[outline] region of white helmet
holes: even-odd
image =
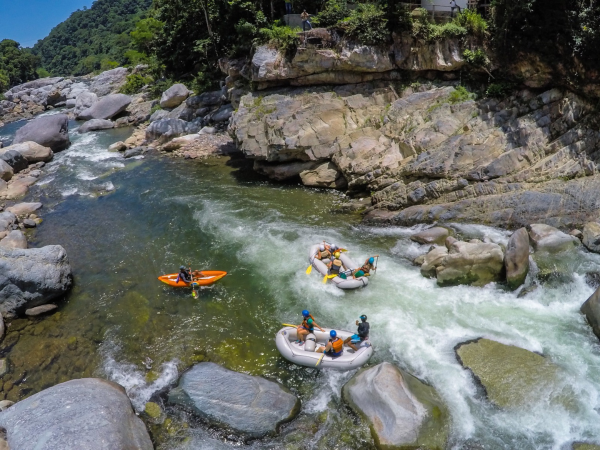
[[[325,248],[324,244],[321,244],[319,248],[320,248],[320,251],[324,251],[325,249]]]
[[[332,251],[334,251],[338,249],[339,247],[335,244],[331,244],[330,247]]]

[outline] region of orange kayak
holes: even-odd
[[[210,285],[214,283],[222,278],[227,275],[227,272],[221,271],[214,271],[204,270],[200,272],[202,272],[203,276],[194,280],[199,286],[206,286]],[[180,280],[177,282],[178,273],[161,276],[157,278],[164,283],[176,287],[190,287],[192,283],[187,283]]]

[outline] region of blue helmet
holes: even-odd
[[[331,330],[330,333],[331,338],[335,338],[337,335],[336,331],[335,330]]]
[[[310,314],[308,310],[303,310],[302,313],[303,316],[306,317],[310,316]]]
[[[180,266],[180,270],[185,270],[186,269],[185,266],[181,265],[183,266]]]
[[[372,257],[370,257],[368,261],[369,261],[370,264],[373,264],[374,262],[374,258]]]

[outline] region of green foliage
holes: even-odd
[[[461,103],[472,99],[476,96],[471,93],[463,86],[459,84],[455,89],[448,97],[448,102],[452,104]]]
[[[151,97],[156,99],[161,97],[162,93],[172,86],[175,82],[170,79],[159,79],[150,85],[148,92],[150,93]]]
[[[385,43],[391,38],[387,26],[387,20],[385,11],[378,4],[366,3],[360,3],[356,9],[352,10],[349,16],[337,24],[346,34],[350,38],[367,45],[379,45]]]
[[[514,90],[515,86],[513,83],[506,81],[501,81],[499,82],[491,83],[487,88],[485,93],[486,97],[503,98],[507,96]]]
[[[156,36],[160,31],[164,25],[163,23],[150,16],[149,18],[143,19],[137,22],[134,30],[130,32],[131,42],[132,47],[141,53],[148,54],[152,53],[152,46]]]
[[[111,70],[118,67],[119,65],[118,61],[113,61],[107,58],[105,58],[101,60],[100,65],[100,71],[104,71]]]
[[[3,92],[12,86],[20,84],[38,78],[36,71],[40,63],[40,59],[32,54],[29,50],[21,48],[20,44],[13,40],[5,39],[0,42],[0,91]]]
[[[36,74],[37,74],[39,78],[43,78],[50,77],[51,75],[47,70],[41,67],[37,69],[36,70]]]
[[[467,49],[463,51],[463,57],[467,63],[473,66],[478,67],[487,67],[490,62],[488,57],[484,50],[478,48],[474,50]]]
[[[300,29],[292,29],[287,26],[279,26],[275,23],[271,28],[261,28],[259,31],[259,36],[256,41],[259,44],[268,44],[278,49],[287,54],[294,53],[299,43],[299,39],[297,33]]]
[[[412,28],[412,20],[411,13],[412,11],[406,3],[395,2],[390,0],[386,5],[386,14],[388,18],[388,28],[390,32],[395,32],[410,31]]]
[[[429,16],[426,10],[421,8],[415,17],[412,24],[412,33],[414,37],[428,41],[433,41],[448,38],[457,38],[464,37],[468,34],[468,30],[464,27],[460,25],[455,21],[449,22],[442,24],[437,24],[430,22]]]
[[[103,62],[105,67],[113,66],[107,62],[115,62],[119,65],[124,64],[128,61],[124,54],[130,49],[132,41],[130,33],[136,29],[135,25],[151,5],[152,0],[96,0],[89,9],[76,11],[65,21],[53,28],[49,35],[34,46],[32,52],[41,58],[42,67],[56,75],[81,75],[103,69]]]
[[[327,0],[323,9],[314,17],[312,22],[314,26],[327,27],[335,26],[349,16],[350,12],[347,6],[347,1],[341,0]]]
[[[121,87],[120,92],[121,93],[130,95],[138,93],[143,87],[150,84],[153,80],[140,74],[131,74],[127,76],[126,83]]]
[[[461,13],[457,17],[455,20],[456,24],[466,29],[469,34],[475,36],[482,38],[486,35],[488,28],[488,24],[486,20],[478,13],[474,10],[468,9],[463,9]]]
[[[157,103],[152,107],[150,111],[150,115],[154,114],[157,111],[162,109],[159,103]]]

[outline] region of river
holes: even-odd
[[[159,449],[211,449],[247,446],[254,449],[374,448],[369,432],[340,402],[340,388],[351,375],[296,367],[284,361],[275,349],[274,337],[282,322],[298,322],[302,309],[309,309],[321,325],[351,330],[360,314],[368,314],[375,354],[371,364],[389,360],[435,387],[452,413],[450,448],[523,449],[560,449],[568,442],[593,440],[600,435],[600,345],[578,309],[593,290],[585,281],[585,273],[600,271],[600,257],[581,250],[571,259],[561,262],[568,273],[529,279],[538,288],[521,298],[500,286],[439,288],[433,280],[423,278],[411,260],[428,249],[408,240],[415,229],[363,227],[358,216],[335,212],[343,198],[339,193],[305,188],[299,185],[270,183],[231,160],[184,161],[157,155],[128,160],[106,150],[110,144],[128,137],[128,129],[78,134],[74,121],[71,125],[72,146],[46,165],[41,181],[30,190],[25,201],[42,201],[42,225],[29,236],[31,246],[59,244],[66,248],[75,275],[75,287],[56,314],[40,319],[13,319],[1,347],[9,359],[10,371],[3,379],[3,394],[14,401],[65,380],[87,376],[104,376],[123,385],[139,412],[151,398],[161,402],[160,393],[175,383],[180,373],[196,361],[211,360],[233,369],[278,380],[302,398],[303,410],[299,418],[284,427],[278,437],[243,443],[167,405],[170,426],[149,426]],[[502,410],[485,401],[469,373],[459,365],[453,350],[457,343],[483,336],[538,352],[566,370],[567,378],[553,387],[558,393],[570,386],[575,396],[572,408],[557,406],[544,397],[526,409]],[[360,261],[379,253],[379,269],[367,289],[344,293],[314,274],[306,275],[308,246],[325,238],[351,250],[350,256]],[[194,299],[188,290],[172,289],[156,280],[160,274],[175,272],[180,265],[228,271],[229,275]],[[461,237],[487,237],[506,244],[508,232],[476,225],[453,225]],[[0,128],[0,139],[9,142],[22,122]]]

